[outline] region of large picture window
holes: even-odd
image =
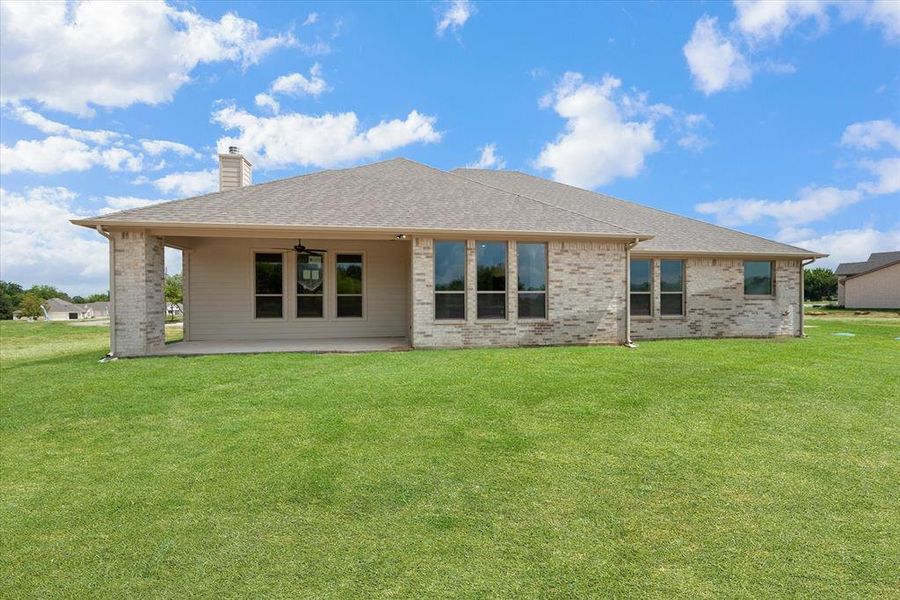
[[[359,254],[337,254],[336,259],[336,317],[341,318],[361,318],[363,314],[363,256]]]
[[[255,317],[263,319],[268,318],[283,318],[283,295],[284,291],[283,278],[283,255],[278,253],[256,253],[254,257],[255,283]]]
[[[297,318],[324,318],[324,256],[303,253],[297,255]]]
[[[652,282],[651,271],[652,261],[648,259],[633,260],[633,258],[630,262],[630,314],[633,316],[651,316],[652,304],[651,300],[652,290]]]
[[[482,319],[506,319],[506,273],[507,251],[505,242],[476,242],[477,290],[477,318]]]
[[[662,316],[676,316],[684,314],[684,260],[660,260],[660,286],[661,290],[660,305],[660,311]]]
[[[770,296],[774,295],[774,270],[772,261],[744,261],[744,294],[750,296]]]
[[[441,320],[452,319],[465,319],[465,285],[466,249],[464,241],[434,241],[434,259],[435,319]]]
[[[518,243],[517,248],[518,306],[518,318],[544,319],[547,315],[547,262],[546,243]]]

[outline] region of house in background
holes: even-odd
[[[81,305],[85,308],[86,314],[86,318],[100,319],[101,318],[109,318],[109,301],[100,301],[96,302],[91,302]]]
[[[86,310],[83,305],[75,304],[59,298],[53,298],[44,302],[42,307],[44,312],[45,319],[49,321],[77,320],[86,318]]]
[[[872,253],[866,262],[841,263],[834,273],[838,278],[838,304],[847,308],[900,308],[900,250],[891,252]]]
[[[172,352],[164,343],[164,246],[182,249],[184,340],[179,348],[215,343],[217,349],[288,349],[298,341],[388,339],[417,348],[622,343],[633,339],[802,335],[803,265],[825,255],[517,172],[459,169],[447,172],[401,158],[353,168],[324,171],[250,186],[251,165],[234,147],[220,157],[220,192],[72,221],[107,236],[111,254],[112,354],[134,356]]]

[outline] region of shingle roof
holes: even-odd
[[[883,267],[896,262],[900,261],[900,251],[891,251],[893,252],[872,253],[867,261],[862,262],[840,263],[835,271],[835,275],[844,276],[860,275]]]
[[[48,308],[48,312],[75,312],[80,313],[84,311],[83,307],[59,298],[52,298],[45,301]]]
[[[638,243],[636,251],[684,253],[735,253],[810,256],[825,256],[811,251],[645,206],[518,172],[471,169],[456,169],[452,173],[524,196],[534,198],[590,216],[619,224],[626,224],[630,228],[650,234],[654,238]]]
[[[405,159],[395,159],[354,168],[324,171],[186,199],[155,204],[73,222],[88,226],[126,224],[193,224],[231,226],[311,227],[316,228],[411,231],[492,231],[531,232],[623,237],[634,236],[639,232],[535,199],[529,199]]]

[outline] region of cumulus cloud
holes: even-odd
[[[56,2],[3,2],[0,6],[0,66],[4,75],[0,83],[0,97],[4,102],[32,99],[48,107],[81,115],[90,115],[95,106],[126,107],[136,103],[156,104],[169,101],[180,87],[190,81],[193,68],[202,63],[233,61],[247,68],[278,47],[298,44],[290,34],[263,37],[256,23],[229,12],[216,22],[189,10],[180,10],[163,2],[85,2],[76,3]]]
[[[847,127],[843,133],[841,140],[841,145],[867,150],[879,149],[885,145],[900,150],[900,128],[893,121],[885,119],[853,123]]]
[[[68,125],[51,120],[23,105],[15,104],[7,114],[19,121],[35,128],[45,134],[64,136],[79,140],[92,142],[98,144],[109,144],[124,137],[116,132],[105,130],[86,130],[72,127]]]
[[[310,12],[302,24],[302,26],[306,26],[311,25],[317,23],[319,16],[317,12]]]
[[[894,224],[890,229],[882,230],[872,227],[840,230],[814,237],[797,237],[787,241],[795,245],[829,254],[828,258],[817,260],[816,266],[835,268],[839,263],[865,261],[871,253],[897,250],[900,246],[900,224]]]
[[[708,95],[724,90],[740,88],[750,82],[753,74],[746,59],[736,44],[723,36],[719,29],[717,18],[704,15],[695,25],[691,37],[685,45],[683,50],[696,87]]]
[[[479,148],[480,152],[480,156],[478,161],[474,163],[470,163],[466,165],[467,168],[486,169],[504,169],[506,165],[505,160],[500,156],[496,154],[496,143],[489,143]]]
[[[46,174],[50,174],[71,171],[85,171],[97,165],[113,171],[139,171],[142,167],[142,156],[124,148],[117,147],[100,149],[89,146],[83,142],[69,138],[57,136],[51,136],[42,140],[20,140],[10,147],[0,143],[0,173],[5,174],[22,171]]]
[[[190,197],[212,192],[218,190],[218,171],[211,169],[206,170],[174,172],[152,181],[153,186],[167,194],[176,194],[182,197]]]
[[[327,82],[321,77],[321,65],[318,62],[311,67],[309,78],[299,73],[293,73],[279,77],[271,84],[270,92],[297,96],[308,95],[316,97],[328,90]]]
[[[267,93],[260,93],[255,96],[255,104],[261,108],[267,108],[274,114],[278,114],[280,111],[280,103],[271,95]]]
[[[872,182],[864,182],[859,185],[859,188],[871,194],[890,194],[900,192],[900,158],[888,158],[879,160],[864,160],[859,162],[859,166],[876,176],[876,180]]]
[[[140,144],[144,151],[153,156],[156,156],[165,153],[172,153],[183,156],[187,156],[195,158],[200,158],[200,154],[188,145],[182,143],[166,140],[141,139]]]
[[[824,30],[827,26],[828,20],[826,3],[813,0],[792,1],[788,0],[774,1],[736,0],[734,4],[737,11],[737,17],[734,23],[735,28],[752,40],[763,41],[772,41],[780,39],[785,32],[810,19],[815,21],[820,30]]]
[[[445,3],[444,8],[441,12],[436,29],[437,36],[443,36],[448,29],[456,34],[465,24],[475,11],[475,5],[468,0],[452,0]]]
[[[414,110],[403,119],[384,120],[367,129],[363,128],[356,114],[352,112],[314,116],[297,113],[289,113],[268,117],[259,117],[232,106],[216,111],[211,118],[227,130],[238,130],[238,136],[221,138],[218,142],[220,150],[232,145],[239,146],[251,159],[254,165],[264,169],[294,166],[332,167],[378,157],[383,154],[416,143],[430,143],[440,141],[441,133],[435,130],[436,117],[424,115]]]
[[[107,196],[104,198],[105,206],[99,209],[97,213],[101,215],[119,211],[143,207],[162,201],[159,199],[149,199],[130,196]]]
[[[564,75],[552,93],[542,99],[542,106],[551,106],[557,114],[566,120],[565,130],[552,142],[546,144],[535,162],[537,168],[551,170],[555,180],[587,188],[594,188],[621,177],[634,177],[643,169],[646,156],[657,151],[661,146],[655,135],[655,122],[669,111],[665,104],[648,105],[642,96],[635,98],[618,93],[621,81],[607,74],[599,83],[586,82],[582,74],[569,72]]]

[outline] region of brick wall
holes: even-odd
[[[685,315],[678,317],[660,316],[660,259],[653,259],[653,317],[632,317],[632,339],[710,337],[760,337],[800,334],[800,262],[796,260],[776,260],[774,297],[750,297],[743,294],[743,259],[692,258],[685,260]]]
[[[164,246],[162,238],[139,231],[112,231],[111,238],[113,255],[114,285],[113,294],[114,312],[111,334],[116,356],[137,356],[151,354],[163,348],[165,341],[164,323],[165,315],[164,284]]]
[[[617,343],[624,340],[625,322],[625,251],[623,242],[549,241],[548,246],[548,318],[544,320],[518,320],[516,241],[507,241],[507,294],[508,318],[504,320],[477,320],[475,240],[466,241],[467,267],[466,321],[434,321],[433,239],[415,238],[412,247],[413,309],[411,340],[414,347],[461,347]]]

